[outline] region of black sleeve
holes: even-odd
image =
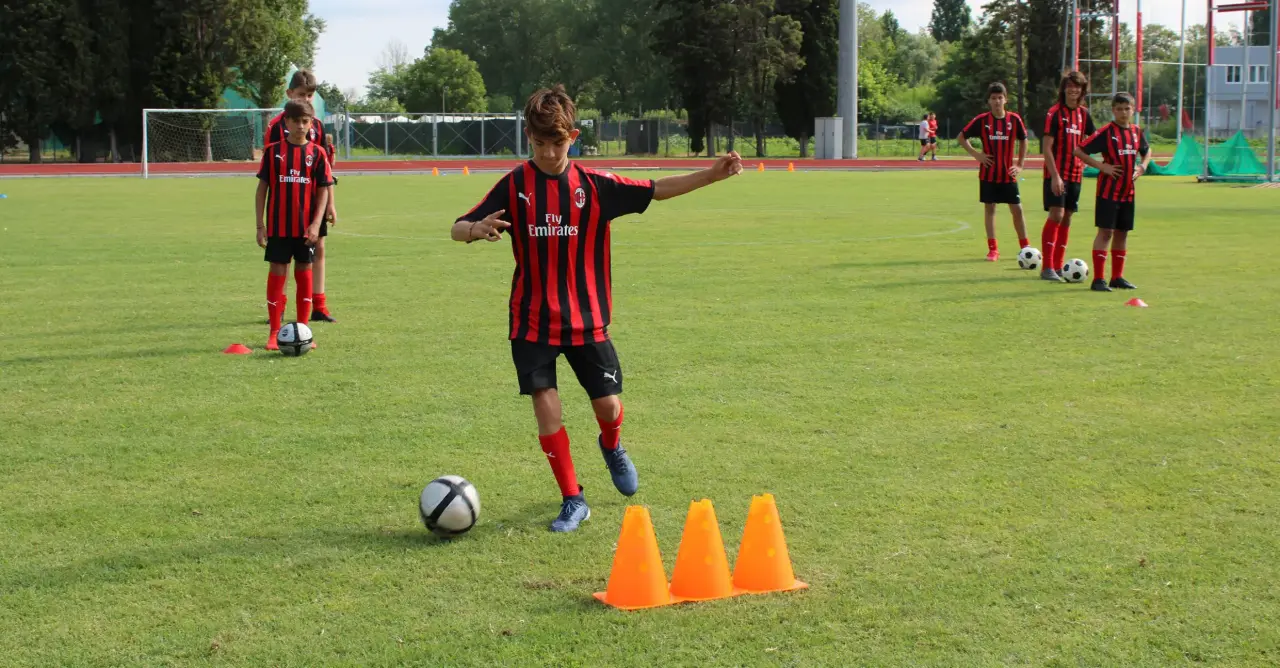
[[[257,173],[257,178],[264,182],[270,182],[270,162],[274,153],[273,146],[269,144],[264,148],[260,168]]]
[[[1055,112],[1050,112],[1047,116],[1044,134],[1043,137],[1053,137],[1056,139],[1059,127],[1059,114]]]
[[[315,160],[312,166],[312,179],[315,187],[327,187],[335,184],[327,155],[323,148],[317,147],[317,156],[319,159]]]
[[[1140,128],[1139,131],[1139,156],[1145,156],[1149,151],[1149,146],[1144,130]]]
[[[1087,137],[1091,136],[1097,132],[1097,129],[1091,114],[1087,113],[1085,115],[1085,136]]]
[[[962,132],[967,138],[972,138],[974,130],[980,123],[983,117],[980,115],[971,120],[963,129]]]
[[[455,220],[473,222],[479,221],[500,210],[505,210],[504,214],[500,216],[501,220],[512,222],[509,189],[513,176],[509,173],[493,186],[484,199],[469,211]]]
[[[590,174],[599,195],[601,216],[604,221],[612,220],[625,215],[642,213],[647,209],[653,198],[656,186],[654,180],[636,180],[618,176],[611,173],[600,172]]]
[[[1107,147],[1106,143],[1107,137],[1107,133],[1099,131],[1091,135],[1090,137],[1080,144],[1078,148],[1087,154],[1096,154],[1105,152]]]

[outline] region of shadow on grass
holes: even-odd
[[[1045,291],[1038,289],[1022,289],[1024,290],[979,293],[942,297],[938,297],[922,300],[924,302],[935,303],[977,301],[981,301],[1005,299],[1014,299],[1043,294]]]
[[[986,261],[982,258],[955,258],[944,260],[931,260],[917,259],[856,262],[844,262],[827,265],[827,269],[865,268],[872,267],[898,267],[944,265],[967,264]]]
[[[1004,283],[1009,281],[1010,277],[1003,275],[993,277],[964,279],[960,278],[931,278],[884,283],[859,285],[859,289],[873,290],[903,288],[912,288],[933,285],[965,285],[983,283]]]
[[[184,347],[182,348],[131,350],[104,353],[100,352],[84,351],[46,354],[18,357],[6,359],[0,358],[0,367],[8,365],[26,365],[82,361],[129,360],[186,356],[209,352],[204,347]]]

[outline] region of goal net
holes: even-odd
[[[159,110],[144,110],[143,175],[147,176],[150,166],[159,163],[190,163],[249,162],[260,158],[266,128],[270,120],[280,113],[279,109],[160,110]]]

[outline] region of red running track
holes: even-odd
[[[954,159],[920,162],[910,159],[804,160],[744,159],[744,167],[754,171],[762,161],[768,171],[784,170],[793,162],[798,170],[866,170],[871,171],[924,169],[963,170],[976,169],[972,160]],[[434,168],[448,172],[459,172],[464,166],[476,171],[507,171],[521,161],[512,158],[498,159],[486,158],[470,160],[451,159],[441,160],[391,161],[386,160],[338,161],[335,170],[336,174],[413,173],[429,172]],[[0,164],[0,177],[128,176],[141,176],[141,165],[137,163],[53,163],[49,164]],[[694,159],[586,158],[581,162],[595,168],[619,170],[634,169],[690,170],[704,168],[714,163],[709,159]],[[226,162],[222,163],[158,163],[150,166],[150,174],[157,176],[192,175],[253,175],[258,167],[257,162]],[[1027,170],[1040,169],[1039,159],[1028,159]]]

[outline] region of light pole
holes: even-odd
[[[441,112],[442,114],[446,113],[446,99],[448,91],[447,85],[442,87],[442,108]]]

